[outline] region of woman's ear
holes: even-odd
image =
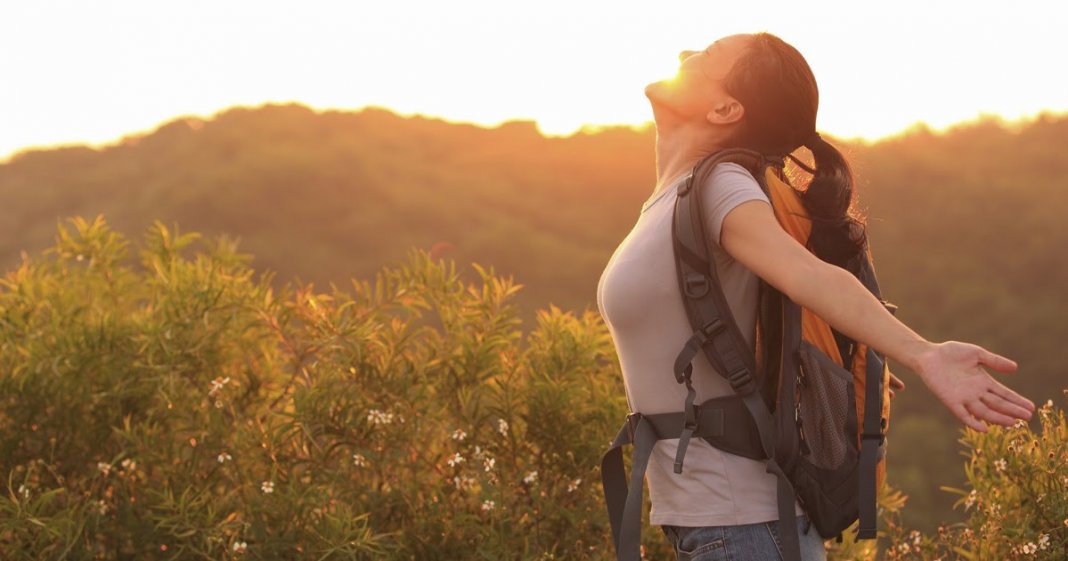
[[[715,107],[705,117],[710,123],[718,125],[729,125],[740,121],[744,115],[744,106],[739,102],[731,97],[715,105]]]

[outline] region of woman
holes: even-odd
[[[598,304],[616,345],[631,411],[649,414],[679,411],[687,390],[673,381],[670,370],[680,344],[692,334],[675,277],[671,230],[674,194],[701,158],[723,148],[741,147],[784,156],[804,146],[813,154],[816,169],[803,201],[814,220],[813,249],[830,262],[843,262],[863,244],[863,225],[852,215],[853,179],[844,156],[815,132],[818,92],[812,72],[798,51],[773,35],[764,33],[721,38],[702,52],[683,51],[678,76],[646,86],[657,129],[657,183],[636,224],[611,257],[598,284]],[[1035,404],[994,380],[983,367],[1002,372],[1014,372],[1016,363],[977,346],[958,342],[930,343],[893,317],[851,274],[816,257],[787,234],[776,221],[767,198],[749,172],[734,163],[717,165],[705,187],[703,214],[707,241],[733,315],[750,345],[754,344],[759,279],[825,319],[842,334],[867,343],[917,373],[927,386],[966,426],[985,433],[984,421],[1006,426],[1031,417]],[[691,441],[683,474],[672,472],[678,439],[658,441],[645,474],[652,505],[650,523],[660,525],[682,559],[780,559],[775,477],[765,471],[764,463],[721,451],[698,438]],[[733,392],[701,353],[693,363],[697,403]],[[800,505],[796,503],[803,559],[825,559],[822,538],[809,524]],[[894,378],[892,388],[900,390],[905,386]]]

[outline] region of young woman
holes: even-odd
[[[679,411],[687,390],[673,381],[670,369],[681,343],[692,335],[676,279],[671,233],[674,193],[702,157],[724,148],[741,147],[784,156],[803,146],[812,152],[816,171],[802,200],[815,220],[812,238],[816,251],[830,262],[819,259],[780,228],[766,196],[748,171],[734,163],[719,164],[704,187],[703,213],[708,244],[733,315],[750,345],[754,344],[758,283],[762,279],[854,340],[863,341],[916,372],[925,384],[965,425],[984,433],[987,422],[1006,426],[1031,417],[1035,404],[993,379],[983,367],[1002,372],[1014,372],[1016,363],[975,345],[958,342],[931,343],[894,318],[851,274],[831,263],[845,261],[863,242],[863,225],[852,215],[853,179],[844,157],[816,132],[818,89],[812,73],[801,53],[774,35],[761,34],[724,37],[702,51],[684,51],[677,77],[648,85],[645,93],[651,103],[657,131],[656,157],[657,183],[636,224],[611,257],[597,286],[598,304],[616,345],[631,411],[649,414]],[[775,477],[765,471],[764,463],[724,452],[697,438],[691,441],[683,474],[672,472],[678,439],[658,441],[645,474],[652,504],[651,523],[661,525],[681,559],[780,559]],[[699,353],[692,372],[698,401],[733,393],[728,384]],[[804,560],[826,559],[821,536],[811,528],[800,505],[795,503]],[[905,386],[895,378],[891,387],[900,390]]]

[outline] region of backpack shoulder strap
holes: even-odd
[[[676,200],[673,222],[673,240],[678,280],[685,308],[694,334],[687,340],[674,363],[676,382],[686,385],[685,422],[679,442],[673,471],[680,473],[689,441],[697,428],[695,401],[696,393],[692,384],[692,361],[701,351],[742,399],[758,430],[760,443],[767,457],[766,472],[776,475],[780,533],[787,559],[800,561],[800,552],[794,507],[794,489],[777,460],[775,452],[778,438],[774,419],[758,387],[755,355],[740,330],[723,293],[717,270],[708,248],[702,216],[702,188],[718,163],[735,162],[750,170],[763,189],[767,190],[765,171],[773,162],[757,152],[739,149],[716,152],[698,163],[686,184],[680,187]]]

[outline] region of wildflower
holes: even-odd
[[[111,464],[104,462],[98,462],[97,466],[104,476],[108,476],[112,468]]]
[[[1050,538],[1048,534],[1041,534],[1038,541],[1038,545],[1040,549],[1045,550],[1049,547]]]
[[[523,483],[530,485],[535,483],[537,479],[538,474],[536,470],[528,473],[523,479]]]
[[[97,501],[99,513],[102,515],[106,514],[108,510],[108,506],[106,502],[102,499]]]
[[[213,395],[222,390],[226,384],[230,382],[230,377],[224,377],[226,378],[218,377],[211,381],[211,385],[212,387],[208,395]]]
[[[363,455],[358,453],[353,453],[353,460],[355,467],[367,467],[367,460]]]
[[[1027,424],[1024,420],[1018,418],[1013,426],[1013,428],[1020,429],[1026,428]]]
[[[509,428],[508,422],[503,419],[498,419],[498,431],[501,435],[506,436],[508,432]]]
[[[217,460],[219,463],[223,463],[227,461],[232,460],[232,456],[229,453],[223,452],[217,456]]]
[[[447,460],[447,464],[451,467],[455,467],[464,461],[464,459],[462,455],[456,452],[452,457]]]
[[[481,506],[481,511],[486,512],[493,510],[495,507],[495,502],[491,500],[484,500]]]
[[[23,496],[25,498],[29,498],[30,494],[30,489],[23,484],[21,485],[20,485],[18,490],[19,494]]]
[[[921,536],[920,531],[914,530],[910,532],[909,536],[912,540],[914,546],[920,546]]]
[[[582,480],[581,478],[577,478],[570,482],[567,488],[567,492],[569,493],[573,492],[578,489],[579,485],[581,484]]]
[[[1021,547],[1022,552],[1029,555],[1033,555],[1038,549],[1038,546],[1031,542],[1029,542]]]
[[[975,503],[977,498],[977,491],[973,489],[969,494],[966,499],[964,503],[966,510],[970,509]]]
[[[998,472],[1002,472],[1006,469],[1007,465],[1007,461],[1003,459],[999,459],[994,462],[995,467]]]
[[[455,487],[460,490],[470,489],[475,484],[476,480],[472,477],[464,475],[465,476],[456,476],[452,479]]]
[[[484,468],[485,472],[490,472],[494,468],[495,464],[495,459],[491,457],[488,457],[483,460]]]
[[[383,425],[392,423],[394,416],[393,414],[381,411],[377,409],[372,409],[368,412],[367,419],[368,422],[375,425]]]
[[[125,458],[121,463],[122,468],[127,471],[131,471],[136,468],[136,461],[129,458]]]
[[[274,488],[274,483],[270,481],[263,481],[261,484],[261,489],[263,492],[268,494],[273,492]]]
[[[481,459],[485,457],[485,453],[478,444],[477,446],[476,444],[474,452],[474,457],[477,459]]]
[[[233,551],[236,553],[245,553],[247,549],[247,543],[243,541],[238,541],[233,544]]]
[[[222,408],[223,406],[223,402],[220,400],[215,400],[214,403],[215,408]]]
[[[467,436],[466,432],[461,429],[456,429],[451,436],[452,439],[458,441],[463,441]]]

